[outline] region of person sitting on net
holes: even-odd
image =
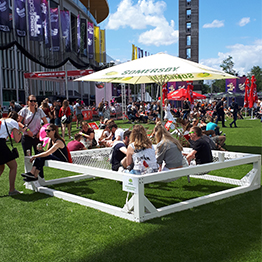
[[[202,138],[202,131],[200,127],[194,126],[196,127],[191,127],[189,134],[190,136],[190,140],[189,138],[190,145],[193,149],[187,156],[187,160],[189,164],[194,159],[196,160],[196,164],[203,164],[212,162],[213,159],[211,149],[209,143]]]
[[[84,145],[89,149],[91,149],[97,145],[97,141],[95,140],[95,136],[94,129],[90,127],[88,123],[85,121],[83,121],[82,124],[82,130],[78,133],[81,135],[82,135]]]
[[[24,179],[24,181],[28,182],[38,180],[38,176],[39,172],[43,170],[43,166],[45,165],[45,160],[54,160],[66,162],[69,162],[67,148],[65,142],[61,136],[59,134],[57,125],[51,124],[45,129],[46,134],[50,139],[48,143],[47,149],[48,150],[31,157],[30,160],[31,163],[34,162],[31,171],[26,173],[21,174]]]
[[[130,130],[126,130],[124,133],[123,137],[124,137],[123,141],[116,141],[113,146],[111,150],[112,150],[112,154],[110,162],[112,166],[112,170],[117,171],[118,171],[119,167],[127,168],[126,160],[127,148],[127,147],[129,143],[129,139],[131,132]]]
[[[182,167],[182,162],[183,158],[182,153],[183,148],[179,141],[170,134],[162,124],[161,122],[158,122],[155,127],[155,137],[157,145],[156,148],[156,156],[157,162],[159,165],[159,171],[166,171],[168,170]]]
[[[112,121],[108,125],[109,130],[112,132],[112,140],[108,140],[106,143],[107,148],[108,147],[112,147],[115,141],[123,141],[123,138],[124,130],[118,127],[116,123]]]
[[[82,137],[82,135],[80,134],[75,134],[74,136],[74,140],[69,142],[67,145],[67,146],[70,152],[71,151],[85,150],[87,149],[84,145],[84,144],[80,142],[80,141]]]
[[[152,145],[152,143],[148,137],[145,128],[141,125],[135,125],[131,133],[130,138],[130,143],[127,150],[127,158],[126,162],[129,167],[132,163],[134,166],[130,173],[133,174],[139,175],[140,174],[157,172],[158,171],[158,167],[155,154],[155,151]]]

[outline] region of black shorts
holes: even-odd
[[[6,143],[6,139],[2,138],[0,138],[0,149],[1,147],[0,154],[0,165],[3,165],[10,161],[15,159],[15,158],[12,154],[11,150],[9,148]]]

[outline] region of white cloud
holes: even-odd
[[[250,21],[250,17],[245,17],[243,18],[239,21],[238,25],[242,27],[249,23]]]
[[[206,24],[203,25],[203,28],[219,28],[224,26],[224,21],[214,20],[212,23]]]
[[[144,0],[139,0],[137,4],[133,4],[132,0],[122,0],[119,5],[117,11],[114,13],[109,15],[109,20],[106,26],[106,30],[117,30],[120,28],[124,28],[129,27],[133,29],[146,29],[149,27],[153,27],[153,29],[148,30],[140,34],[138,38],[138,42],[142,44],[159,46],[162,45],[170,45],[174,43],[178,42],[178,30],[174,30],[175,24],[172,19],[169,23],[164,16],[164,12],[166,8],[166,4],[164,1]]]
[[[260,54],[262,53],[262,39],[260,39],[256,41],[251,45],[236,44],[231,46],[227,46],[227,47],[230,51],[226,53],[223,53],[219,52],[217,58],[204,59],[200,61],[200,63],[213,68],[221,70],[220,65],[221,65],[223,60],[231,56],[234,63],[234,67],[233,69],[240,75],[246,74],[250,71],[253,66],[258,66],[262,68],[262,62]]]

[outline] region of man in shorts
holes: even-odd
[[[80,100],[78,99],[76,99],[76,103],[74,107],[76,114],[77,119],[76,122],[76,128],[78,129],[80,128],[81,130],[81,126],[80,126],[83,120],[82,111],[82,106],[80,104]]]

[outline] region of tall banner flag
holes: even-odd
[[[244,77],[240,77],[237,82],[236,92],[241,93],[243,94],[245,91],[245,82],[247,78],[246,76],[242,76]]]
[[[69,11],[60,10],[61,28],[62,32],[62,36],[64,40],[64,47],[66,52],[69,52],[71,50],[70,45],[70,16]]]
[[[191,104],[194,102],[193,95],[193,82],[188,82],[187,85],[187,93],[186,98],[188,98]]]
[[[59,23],[58,8],[52,8],[50,9],[50,13],[51,31],[52,43],[53,51],[56,52],[60,50],[60,45],[59,28]]]
[[[48,1],[46,0],[42,0],[41,8],[42,10],[42,16],[43,28],[44,32],[45,46],[46,48],[50,48],[51,47],[50,32],[50,25],[49,12],[49,8]]]
[[[42,21],[41,12],[42,14],[41,5],[41,0],[28,0],[28,18],[29,30],[29,34],[30,40],[35,41],[43,41],[43,32]]]
[[[247,108],[248,106],[249,95],[250,89],[250,80],[247,78],[245,82],[245,88],[244,103],[244,107]]]
[[[100,28],[96,26],[94,26],[94,36],[95,52],[95,61],[98,63],[100,63]]]
[[[101,54],[101,62],[104,63],[106,62],[106,56],[105,41],[105,30],[100,30],[100,38]]]
[[[93,59],[94,57],[94,27],[93,23],[89,22],[88,23],[88,47],[89,59]]]
[[[135,59],[139,58],[138,57],[137,54],[138,50],[136,46],[135,49]]]
[[[251,83],[249,97],[249,108],[251,108],[255,105],[254,104],[258,102],[257,89],[256,82],[255,84],[256,80],[256,79],[254,75],[252,75],[251,79]]]
[[[132,60],[135,60],[135,47],[133,43],[132,46]]]
[[[141,48],[137,47],[137,58],[140,58],[140,49]]]
[[[26,11],[25,0],[18,0],[14,1],[14,11],[15,29],[16,35],[20,37],[25,37],[26,35]],[[0,8],[1,10],[1,6]]]
[[[10,32],[12,25],[10,20],[9,19],[9,1],[4,0],[0,0],[0,31],[9,32]]]
[[[78,13],[77,20],[77,53],[80,54],[80,41],[81,37],[80,26],[80,16]]]
[[[144,55],[142,54],[144,54],[142,49],[140,50],[141,52],[141,57],[143,58]]]
[[[169,82],[168,81],[167,86],[169,93],[175,91],[177,89],[176,84],[178,82]]]
[[[226,92],[229,92],[236,93],[237,81],[237,79],[226,79]]]
[[[80,20],[80,54],[86,56],[87,56],[87,24],[86,19],[82,18]]]

